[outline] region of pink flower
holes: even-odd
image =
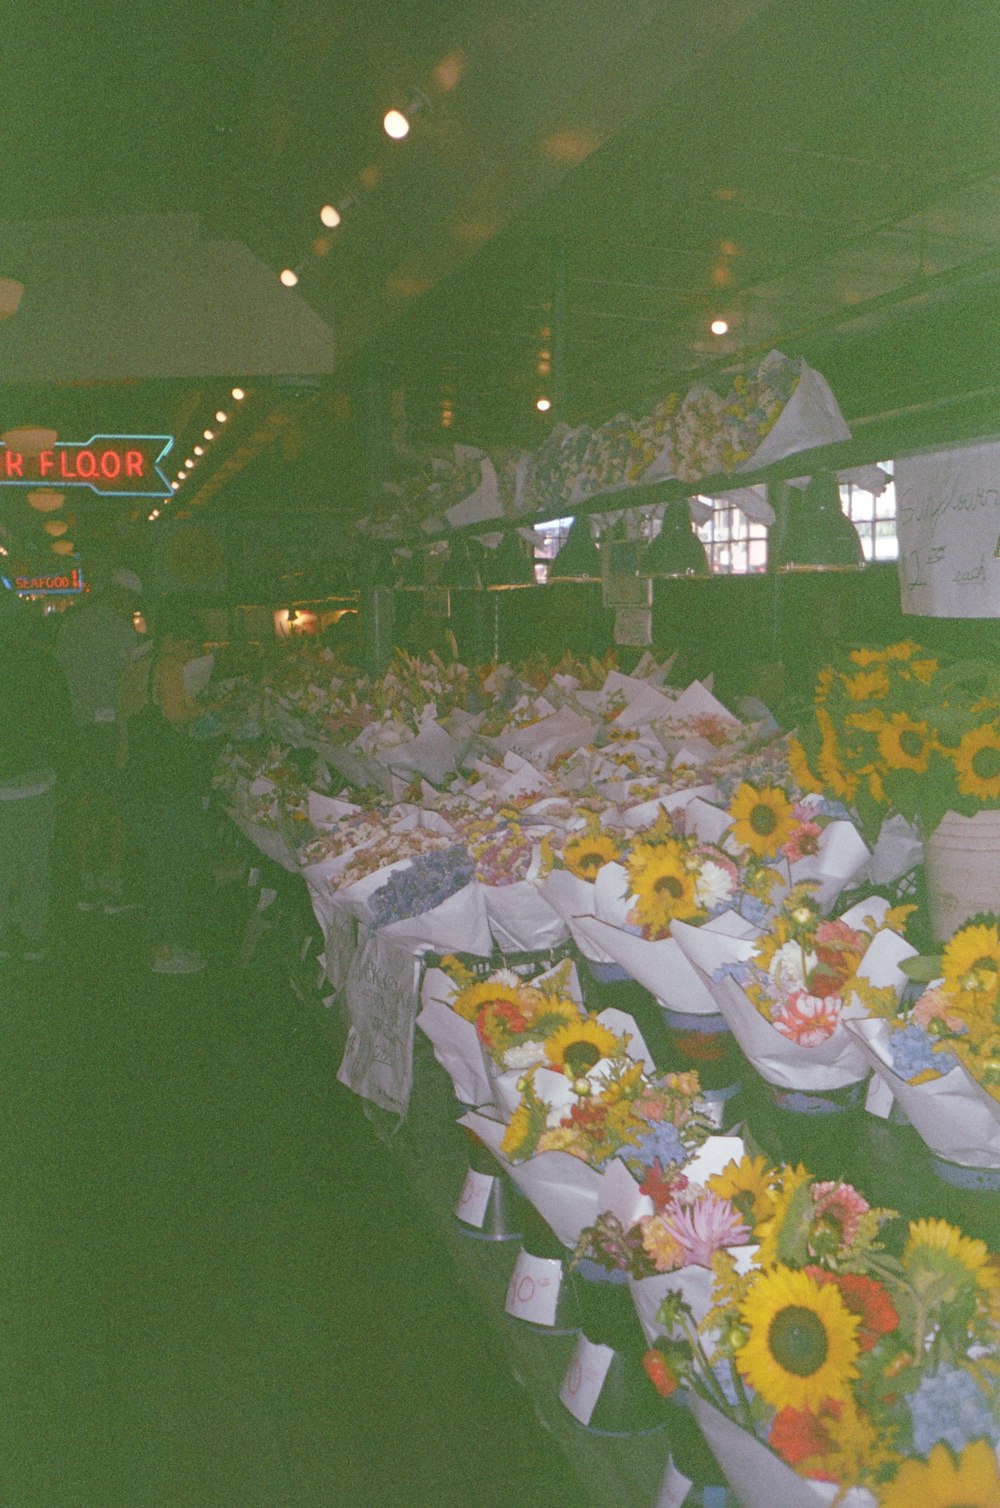
[[[675,1200],[664,1212],[661,1218],[666,1232],[683,1248],[686,1263],[709,1267],[714,1253],[723,1248],[745,1244],[749,1237],[750,1231],[730,1201],[712,1193],[705,1193],[690,1205]]]
[[[817,1046],[831,1036],[839,1023],[843,1003],[837,995],[821,998],[807,994],[803,991],[795,991],[789,998],[781,1012],[772,1017],[772,1025],[785,1037],[803,1047]]]
[[[795,862],[806,856],[815,855],[818,851],[818,841],[822,830],[817,823],[806,821],[795,829],[782,847],[782,852],[790,862]]]
[[[825,1226],[834,1228],[838,1233],[840,1246],[847,1247],[852,1243],[859,1231],[862,1217],[871,1208],[863,1196],[851,1185],[832,1181],[813,1184],[812,1190],[815,1212],[814,1221],[817,1226],[821,1223]]]
[[[921,995],[913,1007],[912,1018],[914,1022],[926,1030],[932,1030],[935,1023],[940,1023],[950,1032],[957,1034],[964,1032],[967,1028],[961,1019],[951,1013],[952,1000],[939,988],[927,988]]]

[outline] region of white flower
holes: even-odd
[[[695,882],[695,894],[698,904],[704,909],[710,911],[729,900],[735,892],[736,882],[731,874],[722,866],[710,861],[705,861]]]
[[[817,958],[814,953],[805,953],[798,943],[789,941],[776,951],[771,960],[768,971],[771,977],[781,986],[786,989],[804,989],[807,975],[816,966]]]
[[[503,1061],[505,1069],[523,1071],[545,1061],[546,1057],[543,1045],[539,1042],[529,1041],[509,1048],[505,1053]]]

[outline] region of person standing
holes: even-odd
[[[207,709],[189,693],[184,667],[201,652],[196,622],[184,604],[163,603],[152,615],[150,644],[123,671],[119,689],[118,762],[123,784],[123,801],[140,859],[146,897],[147,932],[152,946],[152,972],[177,974],[200,971],[207,959],[191,942],[193,894],[197,876],[204,863],[205,817],[202,799],[207,786],[205,745],[192,735],[192,726]]]
[[[58,785],[64,772],[69,711],[63,682],[40,638],[32,614],[10,590],[0,592],[0,963],[19,955],[27,963],[43,962],[48,955],[51,857]]]
[[[117,569],[103,583],[99,576],[90,596],[65,615],[56,643],[55,655],[67,683],[77,738],[74,776],[80,893],[76,904],[83,911],[101,909],[112,915],[132,908],[124,893],[124,827],[116,789],[117,717],[118,684],[122,671],[139,649],[140,639],[132,622],[141,594],[141,580],[131,570]]]

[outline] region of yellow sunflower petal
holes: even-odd
[[[1000,1477],[994,1452],[986,1440],[978,1440],[967,1446],[956,1461],[946,1445],[939,1443],[933,1447],[926,1461],[911,1459],[904,1461],[892,1482],[882,1487],[881,1508],[952,1508],[997,1508],[1000,1503]]]

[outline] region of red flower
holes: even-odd
[[[832,1446],[832,1442],[821,1417],[809,1411],[785,1407],[775,1416],[769,1436],[769,1443],[789,1464],[796,1466],[811,1457],[825,1454]],[[822,1412],[838,1418],[841,1406],[830,1401],[822,1405]]]
[[[885,1287],[875,1280],[864,1275],[849,1273],[835,1274],[811,1265],[803,1270],[820,1284],[835,1283],[849,1311],[861,1319],[856,1336],[861,1351],[871,1351],[882,1336],[895,1330],[899,1323],[899,1316]]]
[[[678,1380],[669,1365],[663,1353],[657,1348],[650,1348],[643,1357],[643,1364],[648,1376],[662,1396],[666,1398],[670,1397],[678,1385]]]
[[[652,1199],[655,1211],[659,1213],[663,1211],[673,1197],[688,1182],[682,1174],[681,1178],[665,1176],[658,1159],[648,1169],[644,1180],[640,1186],[640,1192],[647,1195]]]

